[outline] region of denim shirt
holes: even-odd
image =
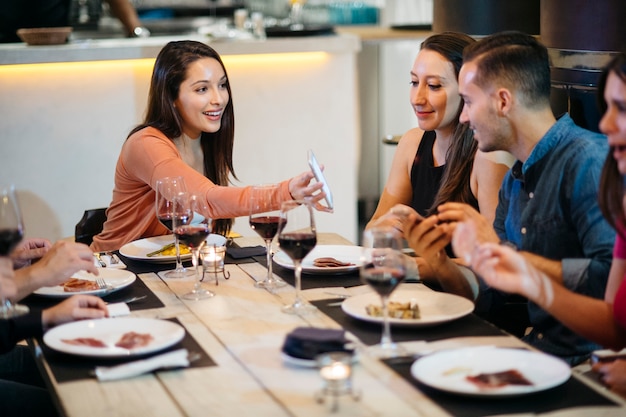
[[[607,141],[604,135],[585,130],[575,125],[567,113],[560,118],[537,144],[525,162],[517,161],[505,177],[499,195],[499,201],[494,222],[494,228],[500,239],[514,243],[520,250],[531,252],[553,260],[561,260],[563,284],[572,291],[601,299],[604,295],[612,258],[612,249],[616,233],[603,217],[599,207],[597,195],[602,167],[608,151]],[[534,330],[523,339],[539,349],[562,358],[573,364],[583,361],[597,345],[575,334],[535,304],[528,303],[529,318]],[[493,303],[503,299],[481,281],[481,295],[485,296],[481,302]]]

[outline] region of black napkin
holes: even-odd
[[[230,255],[234,259],[238,259],[257,256],[266,255],[266,248],[260,245],[255,246],[247,247],[235,247],[229,246],[226,250],[228,255]]]
[[[352,353],[354,351],[346,348],[345,345],[348,341],[345,337],[345,331],[336,329],[327,329],[311,327],[297,327],[287,335],[282,348],[283,352],[292,357],[303,359],[313,359],[317,354],[334,351],[339,351]]]

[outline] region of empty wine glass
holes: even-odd
[[[173,205],[173,199],[178,193],[187,191],[182,176],[166,177],[157,180],[155,190],[156,194],[155,203],[156,216],[161,223],[173,233],[172,221],[174,216]],[[183,265],[181,260],[179,240],[175,234],[176,266],[174,270],[165,272],[164,275],[167,278],[181,278],[192,275],[194,272],[186,269]],[[184,223],[186,219],[180,218],[180,224]]]
[[[402,240],[400,234],[396,229],[388,227],[367,229],[363,235],[362,264],[360,268],[360,276],[362,281],[367,284],[380,295],[382,305],[383,321],[383,329],[380,343],[367,348],[367,352],[373,356],[383,358],[398,356],[403,353],[403,349],[392,341],[388,313],[388,301],[391,294],[406,277],[406,263],[402,248]]]
[[[11,185],[0,185],[0,256],[4,257],[8,257],[13,250],[22,239],[24,230],[21,212],[13,184]],[[8,299],[0,294],[0,318],[4,319],[19,316],[28,313],[28,307],[20,304],[14,304]]]
[[[301,263],[303,258],[316,246],[317,240],[316,230],[312,207],[308,200],[300,201],[293,200],[282,203],[281,208],[278,237],[280,247],[292,260],[294,264],[295,276],[295,289],[296,291],[294,303],[283,307],[282,311],[289,314],[295,314],[302,315],[312,313],[318,309],[301,298],[301,276],[302,268]]]
[[[290,29],[296,31],[304,29],[303,19],[302,17],[303,13],[303,9],[306,2],[306,0],[290,0],[290,11],[289,15],[290,23]]]
[[[181,222],[183,215],[177,215],[173,217],[173,227],[174,233],[181,242],[186,244],[192,250],[192,260],[196,275],[193,289],[189,292],[183,295],[183,298],[191,300],[199,300],[212,297],[216,294],[206,289],[202,288],[201,283],[202,277],[199,266],[199,257],[200,251],[211,231],[212,221],[209,217],[204,217],[203,221],[198,223],[191,223],[195,212],[203,215],[207,213],[207,209],[201,199],[196,196],[185,193],[179,193],[174,199],[174,212],[188,215],[190,222]]]
[[[279,278],[273,276],[271,247],[272,249],[272,241],[276,235],[279,226],[280,214],[279,210],[272,210],[273,200],[279,189],[278,184],[252,185],[250,195],[250,208],[249,223],[252,229],[264,239],[266,246],[267,277],[264,280],[255,282],[255,286],[270,290],[287,285],[284,281]]]

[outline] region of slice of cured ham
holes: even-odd
[[[98,339],[92,338],[76,338],[72,339],[62,339],[63,342],[71,345],[86,346],[92,347],[103,348],[107,345],[102,341]]]
[[[343,262],[332,257],[319,257],[321,258],[316,258],[313,262],[314,266],[319,267],[345,267],[355,265],[347,262]]]
[[[99,289],[98,284],[94,281],[84,279],[74,278],[70,278],[69,280],[62,284],[65,292],[73,292],[94,291]]]
[[[145,346],[149,344],[153,339],[152,335],[148,334],[149,333],[144,334],[131,331],[124,334],[120,339],[115,345],[115,346],[127,349],[132,349]]]
[[[467,380],[475,384],[482,389],[490,389],[499,388],[508,385],[525,385],[529,386],[533,384],[523,376],[523,374],[516,369],[506,370],[506,371],[491,373],[483,373],[466,377]]]

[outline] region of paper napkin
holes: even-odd
[[[187,349],[180,349],[175,351],[169,352],[146,359],[131,362],[111,367],[96,367],[95,374],[99,381],[109,381],[133,377],[162,368],[175,367],[185,367],[189,366],[188,352]]]

